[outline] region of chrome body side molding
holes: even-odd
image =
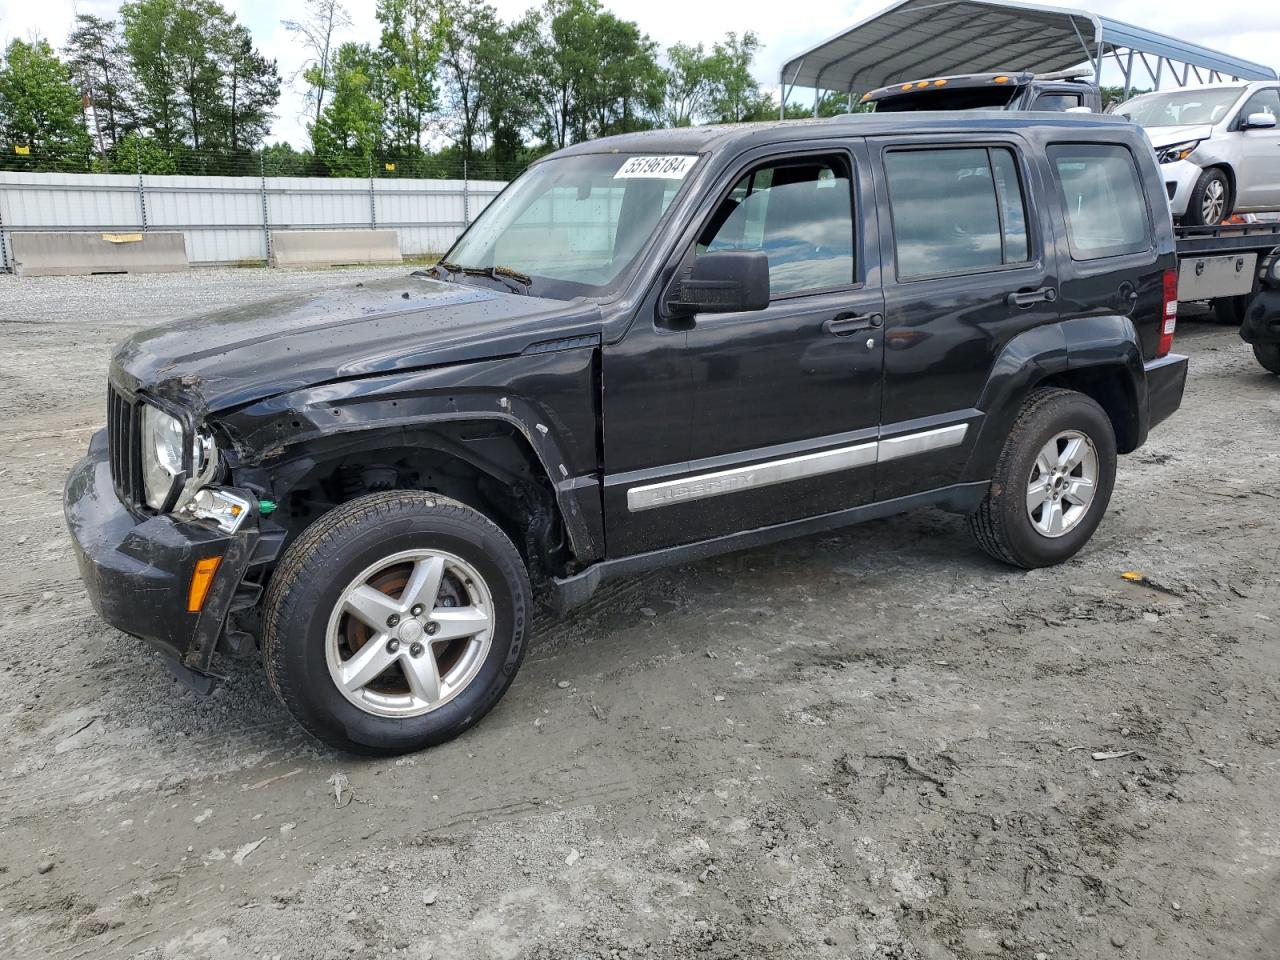
[[[890,438],[762,462],[755,464],[632,487],[627,492],[628,510],[633,513],[674,504],[720,496],[743,490],[759,488],[875,464],[960,445],[967,434],[969,425],[962,423]]]

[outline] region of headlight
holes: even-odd
[[[142,415],[142,469],[146,502],[153,509],[162,510],[169,499],[175,480],[183,471],[183,457],[184,429],[179,420],[150,404],[144,404]]]
[[[184,473],[184,456],[185,432],[181,421],[150,403],[144,403],[142,413],[142,438],[141,461],[146,504],[154,510],[179,509],[197,489],[211,480],[218,466],[217,451],[211,436],[199,434],[191,438],[191,460],[193,476],[187,478],[175,501],[170,503],[176,482]]]
[[[234,534],[250,515],[250,505],[248,501],[226,490],[206,487],[197,491],[191,499],[186,509],[196,519],[213,520],[223,531]]]
[[[1202,141],[1197,139],[1169,146],[1161,147],[1156,150],[1158,162],[1162,164],[1171,163],[1185,159],[1193,153]]]

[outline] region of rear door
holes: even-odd
[[[881,200],[881,245],[885,268],[885,354],[877,500],[886,500],[957,483],[984,414],[976,407],[997,356],[1007,343],[1024,330],[1058,320],[1058,278],[1052,237],[1046,237],[1040,205],[1042,169],[1029,161],[1030,151],[1022,139],[1003,134],[982,137],[886,138],[872,142]]]

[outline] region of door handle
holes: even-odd
[[[1010,293],[1006,299],[1007,305],[1026,309],[1040,302],[1051,303],[1057,300],[1057,290],[1049,285],[1035,290]]]
[[[841,313],[825,321],[822,325],[823,332],[833,336],[842,337],[864,331],[881,327],[883,323],[883,317],[880,313],[868,314]]]

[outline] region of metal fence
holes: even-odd
[[[270,259],[272,230],[380,228],[397,229],[402,253],[408,257],[442,252],[506,184],[501,181],[358,178],[177,176],[4,172],[0,173],[0,254],[5,272],[12,269],[8,237],[14,233],[46,231],[110,232],[183,231],[189,260],[202,265],[260,262]]]

